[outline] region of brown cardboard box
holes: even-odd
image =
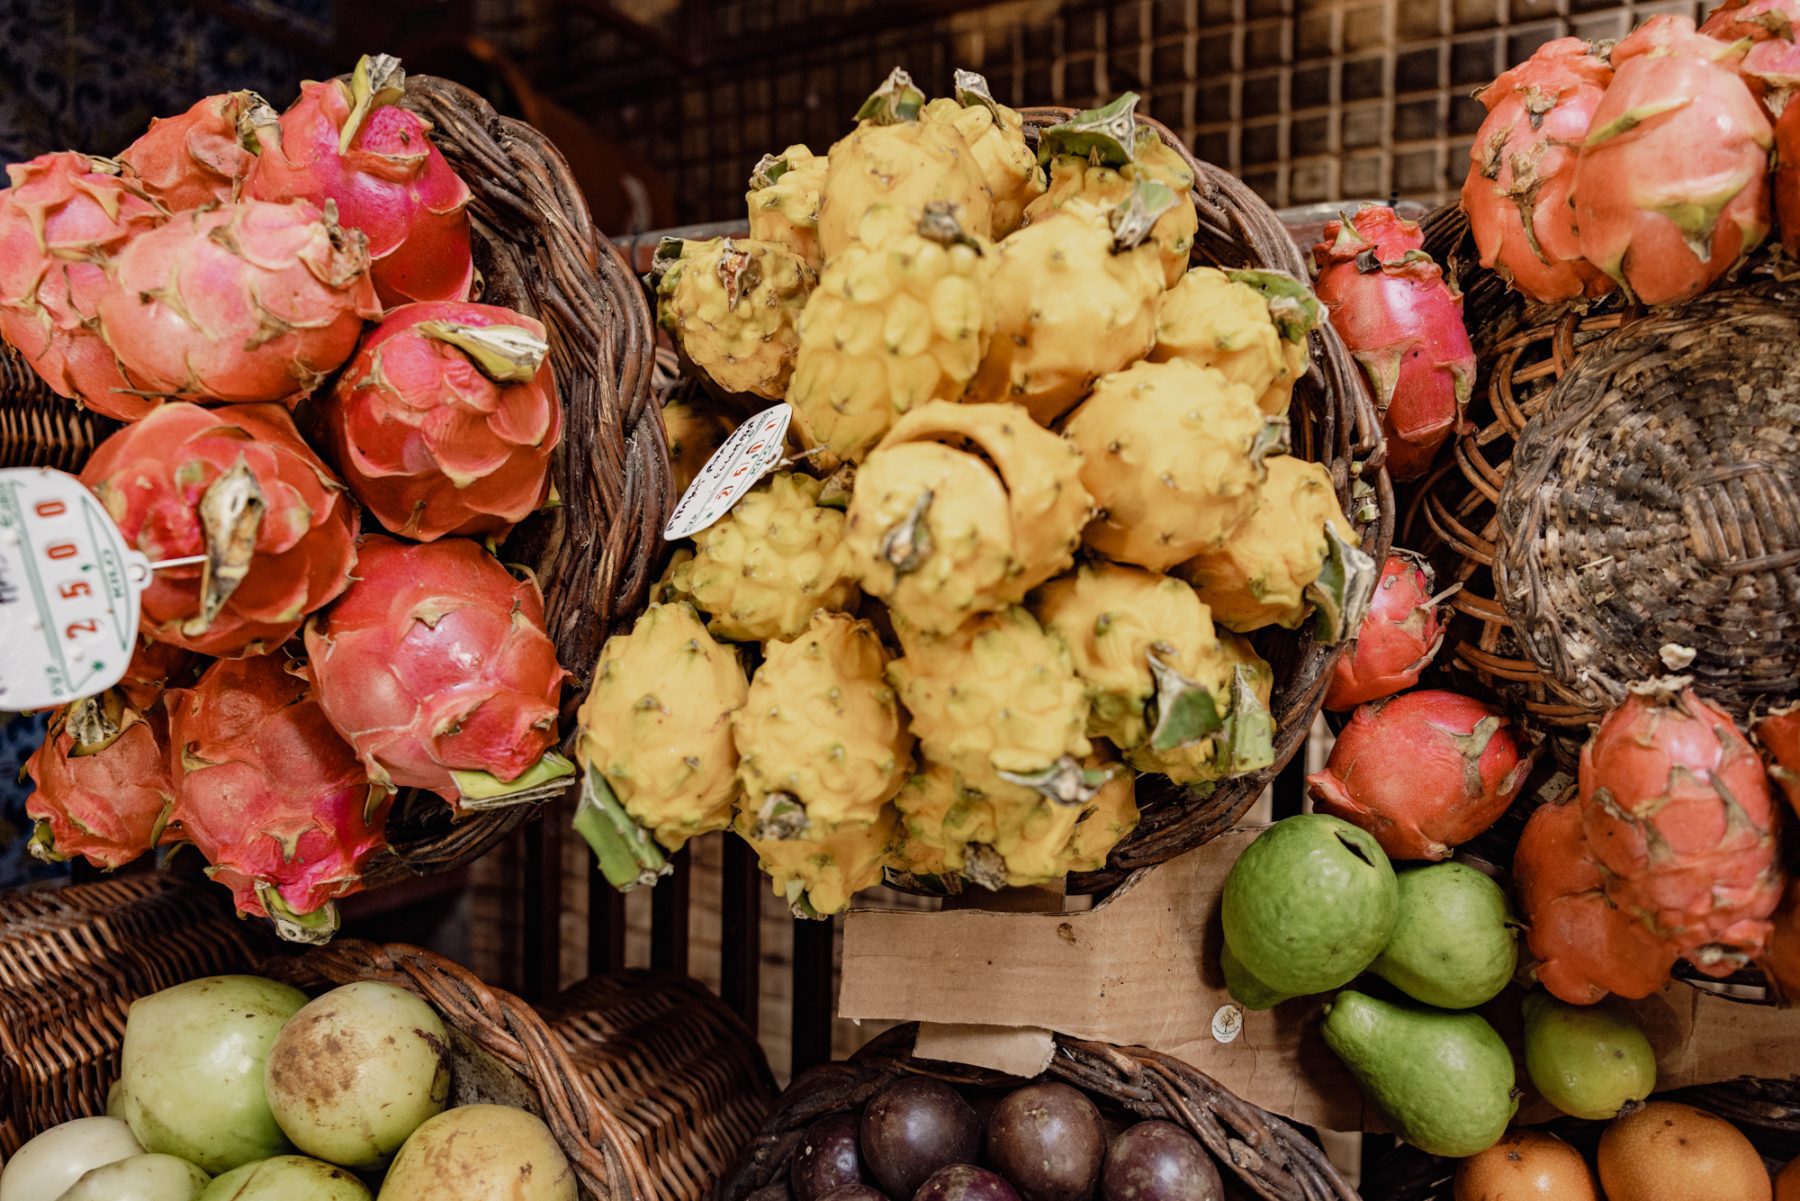
[[[839,1015],[847,1018],[923,1021],[918,1054],[1032,1075],[1049,1061],[1051,1031],[1124,1045],[1142,1045],[1181,1057],[1250,1102],[1291,1119],[1333,1130],[1379,1129],[1357,1086],[1324,1044],[1317,1025],[1324,997],[1296,1000],[1264,1012],[1243,1011],[1230,1001],[1217,961],[1221,935],[1216,913],[1224,878],[1244,847],[1261,831],[1234,831],[1172,862],[1141,873],[1088,912],[994,912],[968,909],[931,913],[856,910],[847,918]],[[1636,1012],[1658,1053],[1659,1089],[1745,1076],[1800,1074],[1800,1015],[1710,996],[1674,982],[1661,993],[1636,1004]],[[1517,1036],[1517,996],[1509,991],[1487,1008],[1488,1015],[1509,1039]],[[1525,1106],[1525,1119],[1548,1116],[1541,1102]]]

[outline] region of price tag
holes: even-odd
[[[1243,1027],[1243,1012],[1237,1005],[1229,1003],[1220,1007],[1215,1013],[1211,1021],[1211,1032],[1216,1041],[1222,1044],[1230,1044],[1241,1034]]]
[[[122,679],[135,649],[142,589],[150,580],[150,564],[144,556],[126,545],[122,533],[98,500],[72,475],[46,468],[0,468],[0,644],[6,648],[0,663],[0,710],[25,711],[55,706],[104,691]]]
[[[750,488],[779,464],[785,456],[785,438],[792,416],[791,406],[781,402],[741,424],[705,464],[675,506],[663,534],[667,542],[689,537],[719,521]]]

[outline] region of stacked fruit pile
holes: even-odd
[[[1477,135],[1462,196],[1482,261],[1532,301],[1555,302],[1600,297],[1616,289],[1647,305],[1689,300],[1730,272],[1764,241],[1778,217],[1783,249],[1800,251],[1800,108],[1787,104],[1800,73],[1796,34],[1800,7],[1791,0],[1724,0],[1698,29],[1687,16],[1656,15],[1608,50],[1571,37],[1551,41],[1478,94],[1489,113]]]
[[[728,825],[749,841],[798,914],[831,914],[888,870],[927,887],[1030,885],[1098,866],[1137,822],[1133,774],[1154,773],[1199,790],[1271,763],[1270,669],[1244,635],[1307,624],[1326,642],[1355,624],[1374,574],[1325,466],[1283,454],[1290,400],[1319,306],[1303,283],[1275,272],[1188,268],[1196,222],[1190,165],[1135,115],[1133,94],[1043,131],[1033,154],[1019,113],[993,100],[980,76],[959,72],[957,96],[930,101],[897,70],[860,110],[856,128],[821,157],[798,145],[759,163],[749,191],[750,237],[664,244],[655,274],[660,316],[710,393],[666,412],[680,484],[747,411],[775,399],[792,408],[794,456],[680,548],[637,628],[607,643],[580,721],[585,783],[580,825],[617,885],[655,879],[666,849]]]
[[[0,1173],[0,1201],[371,1201],[373,1187],[384,1201],[452,1201],[506,1196],[517,1201],[576,1201],[576,1176],[548,1127],[526,1110],[485,1103],[448,1107],[453,1080],[449,1033],[437,1012],[412,993],[374,980],[344,985],[313,1000],[285,984],[254,976],[220,976],[193,980],[133,1002],[126,1022],[121,1076],[109,1096],[108,1116],[79,1119],[44,1132],[23,1146]]]
[[[1039,1082],[1005,1093],[964,1093],[929,1077],[904,1077],[878,1091],[858,1113],[838,1113],[819,1119],[802,1133],[787,1178],[752,1194],[755,1201],[1174,1201],[1224,1201],[1220,1174],[1200,1142],[1179,1126],[1158,1120],[1121,1124],[1106,1118],[1084,1092],[1063,1083]]]
[[[518,579],[485,548],[552,498],[549,468],[563,425],[543,327],[528,315],[475,303],[467,188],[431,141],[428,123],[399,104],[404,80],[396,59],[365,57],[348,79],[309,84],[282,115],[248,92],[208,97],[181,116],[160,121],[115,160],[66,151],[12,166],[0,202],[0,332],[59,394],[127,424],[98,447],[81,475],[135,549],[162,565],[142,598],[142,646],[118,689],[69,704],[30,763],[36,853],[116,867],[165,842],[193,844],[245,914],[271,914],[288,937],[325,938],[336,925],[330,901],[359,887],[361,865],[378,848],[395,788],[427,788],[458,808],[518,801],[573,769],[554,752],[562,681],[536,582]],[[362,511],[394,537],[360,532]]]

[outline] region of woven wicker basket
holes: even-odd
[[[562,505],[519,526],[502,550],[505,560],[532,566],[545,590],[548,628],[563,664],[584,684],[606,636],[636,616],[644,601],[669,499],[669,472],[662,426],[649,388],[655,337],[638,283],[609,242],[592,226],[585,202],[559,152],[536,129],[499,115],[482,98],[449,80],[410,75],[404,103],[433,123],[433,141],[470,187],[475,262],[483,280],[482,300],[531,314],[547,326],[552,368],[565,412],[565,434],[553,468]],[[0,466],[47,465],[78,472],[92,448],[117,426],[54,395],[7,349],[0,346]],[[444,871],[476,858],[526,819],[531,805],[485,811],[453,824],[448,808],[432,796],[402,797],[388,826],[391,851],[369,861],[364,874],[371,887],[411,874]]]
[[[1466,289],[1466,314],[1481,362],[1469,433],[1410,501],[1401,541],[1431,555],[1443,583],[1460,582],[1446,663],[1465,670],[1544,724],[1576,732],[1623,698],[1626,683],[1679,667],[1741,719],[1755,702],[1800,696],[1800,654],[1793,598],[1800,593],[1800,478],[1792,464],[1800,433],[1800,341],[1792,288],[1761,281],[1755,262],[1736,283],[1682,306],[1649,311],[1613,299],[1584,308],[1525,306],[1477,263],[1461,216],[1449,208],[1427,221],[1428,249],[1449,261]]]
[[[1243,1101],[1197,1070],[1171,1057],[1139,1048],[1121,1048],[1059,1037],[1054,1059],[1040,1079],[1065,1082],[1085,1091],[1106,1113],[1129,1120],[1162,1119],[1186,1128],[1205,1145],[1223,1169],[1263,1201],[1357,1201],[1358,1194],[1344,1181],[1316,1145],[1288,1123]],[[928,1076],[965,1089],[1005,1091],[1027,1082],[983,1069],[915,1059],[910,1054],[915,1026],[900,1026],[871,1042],[849,1061],[816,1067],[792,1083],[762,1130],[719,1186],[715,1201],[744,1201],[761,1186],[786,1184],[791,1161],[805,1128],[820,1117],[856,1110],[890,1081],[908,1075]]]
[[[1273,665],[1276,679],[1271,706],[1276,725],[1273,763],[1260,771],[1224,781],[1201,799],[1158,777],[1141,777],[1136,797],[1143,817],[1135,832],[1115,848],[1104,870],[1069,877],[1071,892],[1097,892],[1114,886],[1132,871],[1167,860],[1231,828],[1303,744],[1317,712],[1340,646],[1318,644],[1308,632],[1267,628],[1251,637],[1261,655]],[[1328,465],[1345,513],[1364,517],[1357,523],[1364,550],[1381,562],[1393,537],[1395,507],[1391,484],[1384,467],[1379,421],[1358,370],[1334,330],[1324,323],[1312,335],[1312,370],[1295,386],[1291,411],[1293,455]],[[1191,166],[1197,183],[1191,197],[1199,219],[1192,256],[1196,262],[1226,268],[1275,269],[1304,280],[1311,277],[1288,229],[1254,192],[1228,172],[1195,159],[1181,139],[1163,125],[1140,115],[1137,122],[1154,130]],[[1040,107],[1021,110],[1029,138],[1074,116],[1072,108]],[[684,386],[671,376],[670,391]]]
[[[89,885],[0,897],[0,1154],[10,1154],[28,1137],[55,1123],[100,1112],[115,1075],[130,1001],[188,978],[254,969],[314,992],[355,980],[381,979],[430,1001],[453,1034],[455,1103],[485,1100],[528,1107],[547,1122],[575,1168],[584,1201],[700,1201],[774,1103],[774,1083],[752,1035],[723,1005],[689,980],[646,973],[590,980],[561,995],[540,1014],[512,995],[490,988],[465,970],[421,948],[346,940],[296,957],[264,958],[249,926],[233,920],[213,894],[149,873]]]

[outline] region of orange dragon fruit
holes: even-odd
[[[229,204],[238,199],[241,187],[253,164],[256,126],[276,120],[276,115],[259,95],[250,91],[238,91],[205,97],[179,116],[153,119],[150,129],[117,157],[136,171],[146,190],[174,213],[210,204]]]
[[[278,128],[258,130],[260,154],[246,186],[248,195],[266,200],[306,199],[320,205],[335,200],[343,224],[367,234],[375,281],[384,306],[414,301],[461,301],[469,298],[474,278],[467,207],[471,192],[429,139],[430,123],[397,103],[403,96],[405,78],[398,59],[379,54],[362,58],[349,79],[305,83],[300,98],[280,119]]]
[[[1570,197],[1579,150],[1613,71],[1584,40],[1570,37],[1552,40],[1477,94],[1489,111],[1471,149],[1471,167],[1460,197],[1484,266],[1493,269],[1527,297],[1544,303],[1604,295],[1614,287],[1606,275],[1582,260]]]
[[[1779,708],[1759,718],[1753,726],[1754,737],[1769,758],[1769,774],[1781,787],[1791,807],[1800,817],[1800,703]]]
[[[335,728],[353,745],[373,779],[396,786],[430,789],[451,803],[474,808],[514,802],[574,770],[556,752],[559,692],[568,678],[545,631],[543,598],[533,579],[516,579],[477,543],[463,538],[420,545],[370,534],[360,544],[355,581],[333,608],[308,623],[305,642],[320,703]]]
[[[533,319],[500,307],[456,302],[408,304],[392,310],[368,336],[332,392],[324,410],[335,457],[354,496],[391,532],[425,542],[450,534],[502,534],[542,505],[548,495],[550,458],[561,438],[562,418],[542,325]]]
[[[334,899],[359,890],[363,862],[385,845],[383,830],[392,793],[370,780],[355,752],[334,730],[314,696],[302,668],[280,653],[214,663],[191,689],[172,690],[166,697],[175,797],[172,819],[180,838],[193,844],[209,862],[208,875],[231,889],[239,914],[271,917],[283,938],[322,943],[337,929]]]
[[[295,401],[308,394],[354,351],[364,319],[380,315],[368,274],[368,253],[361,233],[339,227],[333,215],[301,200],[282,204],[248,201],[222,207],[194,210],[132,240],[114,260],[112,285],[99,297],[98,312],[102,332],[128,373],[150,391],[170,398],[243,402]]]
[[[1473,386],[1476,360],[1462,317],[1462,297],[1423,248],[1423,236],[1417,223],[1400,219],[1390,207],[1368,204],[1347,220],[1328,223],[1313,255],[1318,266],[1317,295],[1329,308],[1332,323],[1369,378],[1387,442],[1387,467],[1395,480],[1412,480],[1426,473],[1437,450],[1460,423]]]
[[[1789,880],[1780,903],[1772,917],[1772,930],[1759,966],[1782,1003],[1789,1006],[1800,1004],[1800,879]]]
[[[301,439],[287,413],[276,405],[242,405],[213,410],[174,402],[109,437],[95,450],[80,477],[119,525],[127,543],[155,561],[206,554],[207,562],[158,570],[142,598],[141,631],[151,638],[204,654],[226,656],[264,653],[292,637],[305,617],[345,590],[355,558],[356,512],[341,486]]]
[[[1773,132],[1761,107],[1737,72],[1748,43],[1724,43],[1696,32],[1691,19],[1666,14],[1651,18],[1615,47],[1611,57],[1615,75],[1593,116],[1576,168],[1574,199],[1581,254],[1645,305],[1689,300],[1729,271],[1762,241],[1769,229],[1769,192],[1765,179]]]
[[[166,719],[160,707],[144,711],[132,705],[119,690],[68,704],[51,718],[45,740],[24,765],[36,788],[26,800],[26,812],[38,823],[29,847],[33,854],[50,862],[80,856],[93,865],[113,870],[137,858],[159,842],[174,799],[169,760]]]
[[[7,167],[11,186],[0,193],[0,333],[55,392],[116,420],[136,420],[159,403],[128,377],[96,327],[99,298],[108,287],[107,263],[137,235],[165,221],[167,214],[141,187],[134,174],[114,161],[63,151]]]
[[[1503,712],[1476,699],[1444,690],[1419,690],[1360,706],[1338,737],[1324,770],[1307,778],[1316,809],[1353,823],[1372,834],[1391,858],[1403,860],[1443,860],[1453,848],[1491,826],[1515,799],[1527,778],[1534,756],[1524,745],[1512,720]]]
[[[1434,595],[1435,577],[1430,564],[1416,553],[1396,548],[1386,559],[1368,609],[1351,648],[1339,656],[1326,692],[1324,708],[1340,712],[1412,688],[1442,645],[1447,625],[1439,611],[1443,595]]]
[[[1635,685],[1628,699],[1603,719],[1581,752],[1578,779],[1583,828],[1592,855],[1604,874],[1607,898],[1645,924],[1704,973],[1725,977],[1761,953],[1769,932],[1768,918],[1779,900],[1784,879],[1778,862],[1777,815],[1762,761],[1727,713],[1688,688],[1684,677]]]
[[[1515,853],[1513,874],[1537,980],[1553,995],[1569,1004],[1595,1004],[1609,994],[1635,999],[1649,995],[1665,984],[1678,954],[1643,923],[1605,897],[1603,873],[1589,855],[1580,809],[1572,792],[1535,810],[1526,824]]]

